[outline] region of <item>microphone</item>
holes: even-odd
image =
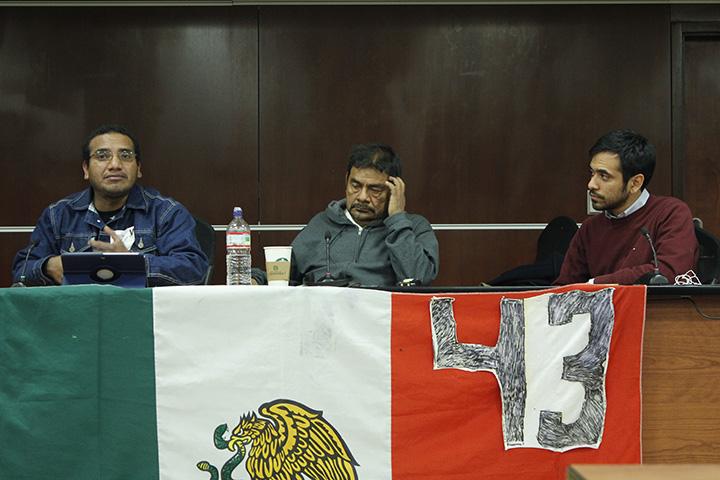
[[[322,283],[328,281],[332,281],[333,279],[330,269],[330,260],[329,256],[330,248],[330,244],[332,236],[330,231],[325,231],[324,236],[325,246],[325,250],[326,270],[324,276],[320,281]]]
[[[26,254],[22,270],[19,279],[19,281],[12,284],[11,287],[27,287],[24,283],[26,276],[27,263],[29,259],[30,254],[33,249],[38,243],[37,241],[31,241],[30,245]]]
[[[335,286],[344,287],[350,285],[350,279],[345,277],[335,278],[332,274],[330,268],[330,244],[332,237],[330,230],[324,233],[325,249],[325,262],[326,270],[322,278],[316,282],[308,281],[306,278],[305,284],[310,286],[314,285],[319,286]]]
[[[669,284],[668,279],[660,273],[659,268],[656,251],[648,230],[645,226],[640,228],[641,235],[642,234],[648,242],[652,250],[654,267],[654,272],[649,272],[641,277],[644,283],[651,285],[665,285]]]

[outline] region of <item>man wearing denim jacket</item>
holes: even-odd
[[[94,130],[83,147],[83,172],[90,185],[88,189],[69,196],[47,207],[42,214],[32,234],[30,245],[16,254],[13,264],[13,281],[28,285],[47,285],[62,284],[63,270],[60,254],[70,252],[96,251],[109,252],[139,252],[145,255],[147,286],[201,284],[208,270],[208,259],[199,246],[194,234],[195,223],[193,217],[180,203],[153,190],[136,184],[136,180],[142,176],[139,142],[125,128],[113,125],[106,125]]]

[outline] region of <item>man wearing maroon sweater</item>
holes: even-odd
[[[654,271],[652,249],[640,229],[646,228],[657,252],[660,273],[673,283],[675,277],[695,267],[698,250],[690,208],[677,198],[651,195],[646,189],[655,168],[655,148],[643,137],[629,130],[615,130],[601,137],[590,150],[590,179],[587,185],[593,208],[604,213],[587,218],[573,239],[568,249],[556,285],[582,282],[628,284],[638,283]]]

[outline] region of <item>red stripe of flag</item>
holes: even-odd
[[[607,412],[602,442],[599,449],[581,448],[562,453],[530,448],[503,449],[501,403],[498,383],[491,372],[466,372],[455,369],[433,370],[433,351],[429,305],[432,295],[394,294],[392,304],[392,460],[394,480],[414,479],[473,480],[482,478],[540,480],[565,478],[567,465],[581,463],[639,463],[641,459],[641,400],[640,393],[642,338],[645,307],[645,286],[616,287],[613,298],[615,319],[606,378]],[[458,342],[495,346],[499,331],[500,301],[503,297],[520,299],[546,293],[534,291],[518,293],[491,293],[436,295],[455,298],[453,309],[457,324]],[[608,286],[576,285],[551,290],[557,293],[575,289],[594,291]]]

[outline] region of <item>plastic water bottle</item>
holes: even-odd
[[[233,218],[227,227],[226,236],[226,285],[251,285],[251,238],[250,227],[243,217],[243,210],[239,207],[234,207],[233,212]]]

